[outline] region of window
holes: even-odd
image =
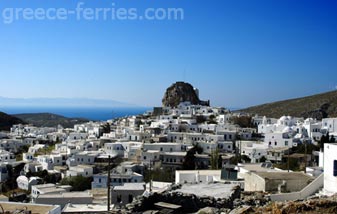
[[[277,143],[277,142],[274,143],[276,147]]]
[[[334,160],[333,165],[333,176],[337,176],[337,160]]]

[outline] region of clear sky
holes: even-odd
[[[160,106],[165,89],[174,82],[184,80],[199,88],[201,99],[210,99],[213,105],[229,107],[241,107],[335,90],[337,85],[337,1],[314,0],[155,0],[85,0],[85,7],[109,7],[113,2],[117,8],[136,8],[141,11],[149,7],[162,8],[175,7],[184,9],[184,20],[77,20],[73,17],[66,20],[17,20],[10,24],[0,23],[0,69],[1,75],[0,96],[18,98],[47,97],[70,97],[111,99],[146,106]],[[74,9],[79,1],[72,0],[1,0],[0,11],[6,8],[42,8],[61,7]]]

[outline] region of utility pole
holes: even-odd
[[[288,148],[288,153],[287,151],[288,155],[287,158],[287,162],[288,174],[290,171],[290,157],[289,146]]]
[[[107,186],[107,192],[108,190],[107,195],[107,201],[108,199],[107,206],[107,210],[109,213],[110,209],[110,162],[111,158],[109,154],[108,159],[108,171]]]
[[[307,143],[305,140],[305,167],[304,171],[306,174],[307,160]]]
[[[150,194],[152,191],[152,182],[153,178],[152,173],[152,160],[150,160],[150,179],[149,188]]]

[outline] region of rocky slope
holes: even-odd
[[[166,90],[166,91],[162,100],[162,105],[168,107],[174,107],[178,106],[181,102],[188,101],[195,105],[199,104],[202,105],[209,105],[209,101],[201,101],[198,96],[194,88],[191,84],[183,82],[177,82],[173,84]]]
[[[6,131],[11,130],[9,129],[13,126],[11,125],[17,124],[21,124],[19,123],[23,124],[25,123],[24,121],[18,118],[7,114],[2,112],[0,112],[0,130],[4,130]]]
[[[278,118],[284,115],[288,115],[298,117],[302,117],[306,118],[310,117],[318,119],[329,117],[337,117],[337,91],[333,91],[329,92],[306,97],[275,102],[256,106],[244,109],[238,111],[243,112],[261,115],[269,117]]]

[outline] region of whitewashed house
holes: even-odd
[[[12,163],[16,162],[16,159],[14,154],[10,152],[4,150],[0,150],[0,163]]]
[[[332,195],[337,193],[337,155],[336,157],[337,151],[337,144],[335,143],[326,143],[328,144],[324,144],[324,162],[323,166],[324,170],[324,194],[328,195]]]
[[[111,173],[110,180],[111,181],[110,185],[113,186],[120,186],[125,184],[126,183],[139,183],[143,182],[143,177],[142,175],[131,171],[127,171],[126,173],[116,173],[118,172]],[[97,174],[93,175],[93,181],[91,185],[92,187],[92,189],[99,188],[107,188],[107,186],[108,174]]]
[[[66,160],[66,164],[70,167],[70,166],[83,165],[93,165],[95,162],[95,158],[101,153],[99,152],[93,152],[83,151],[85,152],[81,152],[74,154]]]
[[[38,177],[33,177],[27,178],[26,176],[22,175],[20,176],[16,179],[16,180],[18,187],[19,188],[24,190],[31,191],[31,187],[34,185],[36,185],[42,182],[42,179]]]
[[[70,169],[66,171],[65,176],[66,177],[72,177],[79,176],[88,177],[92,177],[93,175],[93,166],[87,165],[80,165],[76,166],[72,166],[68,168]]]
[[[330,135],[335,135],[333,136],[337,137],[337,118],[326,118],[322,120],[322,129],[323,129],[328,131]]]
[[[124,152],[125,150],[122,143],[114,142],[116,143],[105,143],[104,145],[104,149],[105,153],[106,153],[112,156],[113,157],[124,157]]]
[[[268,146],[269,147],[275,148],[278,147],[289,147],[291,148],[298,145],[297,144],[296,142],[293,142],[294,132],[291,128],[287,127],[282,131],[284,132],[277,132],[265,133],[265,135],[264,144]]]

